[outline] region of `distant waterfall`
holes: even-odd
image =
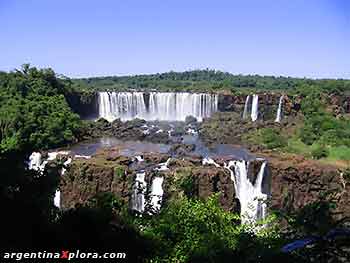
[[[135,183],[133,187],[132,200],[132,209],[139,212],[139,213],[143,213],[145,209],[145,196],[147,185],[146,181],[145,180],[145,172],[140,172],[136,174],[136,178]]]
[[[282,118],[282,107],[284,96],[282,95],[279,100],[278,109],[277,108],[277,113],[276,117],[275,122],[280,122]]]
[[[183,92],[179,93],[171,92],[152,92],[146,95],[142,92],[99,92],[99,116],[110,121],[120,118],[123,120],[129,120],[135,118],[141,118],[147,120],[184,121],[187,116],[194,116],[200,121],[204,118],[209,117],[213,112],[217,111],[218,103],[218,95],[214,94],[194,93],[189,93]],[[144,100],[148,97],[148,103]]]
[[[162,186],[164,179],[163,177],[155,177],[153,180],[151,188],[150,199],[151,213],[158,212],[160,211],[163,195],[164,192]]]
[[[238,161],[231,161],[224,167],[230,171],[231,177],[234,183],[236,195],[240,202],[241,210],[241,215],[242,223],[253,223],[260,219],[264,219],[266,216],[266,209],[267,207],[265,202],[267,198],[266,194],[262,193],[262,185],[266,168],[267,162],[263,162],[254,184],[249,180],[248,175],[248,169],[249,163],[243,160]]]
[[[142,118],[146,112],[146,108],[143,96],[143,93],[139,92],[122,92],[118,93],[114,92],[99,92],[99,116],[104,118],[108,120],[108,121],[112,121],[117,118],[120,118],[124,120],[128,120],[134,118],[138,118],[136,117]]]
[[[254,94],[253,97],[252,101],[252,105],[251,118],[253,122],[257,120],[258,118],[258,113],[259,115],[258,108],[258,95]]]
[[[243,115],[243,119],[247,119],[248,117],[248,109],[249,105],[250,95],[247,95],[245,102],[244,110]]]

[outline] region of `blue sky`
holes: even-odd
[[[0,70],[11,70],[26,62],[39,67],[52,67],[56,72],[72,77],[137,74],[208,68],[239,74],[283,75],[303,77],[326,78],[350,78],[350,1],[346,0],[177,0],[98,0],[0,0]]]

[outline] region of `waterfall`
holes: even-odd
[[[64,163],[63,166],[64,164],[64,166],[61,171],[61,175],[65,175],[64,174],[66,171],[66,167],[72,162],[72,158],[68,158]]]
[[[278,109],[277,108],[277,113],[276,117],[275,122],[280,122],[282,118],[282,108],[283,100],[284,96],[282,95],[279,100]]]
[[[252,103],[251,118],[253,122],[257,120],[258,118],[258,95],[254,94],[253,96]]]
[[[59,208],[61,207],[61,194],[60,190],[56,190],[54,198],[54,205]]]
[[[169,170],[168,166],[170,162],[171,158],[168,158],[166,162],[164,163],[162,163],[158,164],[158,167],[154,169],[157,171],[164,171]]]
[[[143,213],[145,209],[145,196],[147,184],[145,180],[145,172],[140,172],[136,174],[136,178],[135,183],[133,187],[132,200],[132,210],[139,211],[137,212]]]
[[[245,102],[244,110],[243,115],[243,119],[247,119],[248,117],[248,109],[249,105],[250,95],[247,95]]]
[[[37,152],[33,152],[30,156],[29,158],[28,167],[30,170],[34,170],[38,171],[42,174],[43,174],[46,164],[50,161],[51,161],[55,160],[58,154],[64,155],[68,155],[70,153],[66,151],[60,151],[58,152],[49,152],[46,160],[42,161],[42,157],[41,153]],[[55,195],[54,198],[54,205],[59,208],[61,207],[60,202],[61,204],[61,193],[59,189],[56,189]],[[64,162],[64,166],[61,171],[61,175],[64,175],[67,165],[71,163],[72,159],[70,157]]]
[[[214,94],[194,93],[181,92],[177,93],[173,92],[153,92],[149,93],[149,96],[144,96],[144,92],[99,92],[99,116],[110,121],[120,118],[124,121],[136,118],[141,118],[147,120],[184,121],[187,116],[194,116],[200,121],[204,118],[209,117],[213,112],[217,111],[218,103],[218,96]],[[144,102],[146,97],[148,97],[148,103]]]
[[[30,156],[29,158],[28,167],[30,170],[34,170],[38,171],[43,170],[44,167],[41,166],[42,162],[42,156],[40,152],[33,152]]]
[[[158,212],[160,211],[162,201],[163,193],[164,192],[162,186],[164,179],[163,177],[155,177],[152,182],[150,197],[150,201],[151,213]]]
[[[267,195],[262,192],[262,183],[264,178],[265,170],[267,162],[263,162],[254,184],[249,180],[248,175],[248,170],[249,162],[242,160],[239,161],[230,161],[227,166],[225,163],[225,168],[229,170],[235,187],[236,197],[239,199],[241,208],[241,217],[242,223],[253,223],[260,219],[264,219],[266,216],[266,203]]]
[[[135,160],[137,160],[139,162],[143,162],[144,160],[143,156],[141,155],[137,155],[139,156],[135,156]]]
[[[214,161],[214,160],[209,157],[205,157],[207,158],[203,158],[202,163],[202,165],[207,165],[205,164],[214,165],[215,167],[219,167],[221,166]]]
[[[112,92],[99,92],[99,116],[104,118],[109,121],[112,121],[120,117],[123,120],[129,120],[135,118],[143,118],[143,116],[146,112],[146,108],[142,92],[118,92],[120,93]]]

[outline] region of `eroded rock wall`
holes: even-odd
[[[341,172],[335,167],[301,159],[285,159],[274,156],[265,156],[268,161],[268,171],[269,175],[264,183],[263,192],[268,193],[267,188],[271,188],[271,208],[292,211],[302,207],[309,203],[318,200],[320,196],[328,193],[327,198],[335,200],[337,204],[338,217],[349,216],[350,188],[349,183],[341,176]],[[130,202],[133,184],[135,180],[136,172],[128,166],[131,162],[130,158],[122,157],[108,153],[107,155],[101,154],[94,158],[74,161],[61,180],[62,208],[69,208],[80,204],[87,204],[98,192],[111,192],[126,202]],[[239,203],[235,196],[234,184],[228,171],[222,167],[216,167],[212,165],[202,165],[198,158],[192,157],[186,157],[180,160],[176,158],[169,163],[170,170],[160,172],[149,169],[145,166],[147,184],[151,185],[152,179],[156,176],[164,177],[163,187],[164,191],[163,201],[167,202],[185,195],[195,196],[204,200],[213,194],[220,193],[220,202],[223,208],[229,211],[239,212]],[[248,173],[249,179],[254,182],[259,171],[262,160],[250,162]],[[145,162],[163,161],[169,156],[163,155],[145,156]]]

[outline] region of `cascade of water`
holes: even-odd
[[[225,163],[225,168],[229,170],[235,187],[236,197],[239,199],[241,207],[241,213],[242,223],[253,223],[260,219],[265,218],[266,214],[266,203],[264,202],[267,198],[266,194],[262,193],[262,184],[266,166],[267,162],[263,162],[254,184],[249,180],[248,175],[248,169],[249,163],[243,160],[239,161],[231,161],[226,165]]]
[[[152,182],[150,197],[150,200],[151,212],[159,212],[161,207],[162,199],[164,191],[163,190],[162,186],[164,179],[163,177],[155,177]]]
[[[90,159],[91,157],[92,156],[84,155],[79,155],[77,154],[73,157],[77,158]]]
[[[147,184],[145,180],[145,172],[140,172],[136,174],[136,178],[135,183],[133,187],[132,200],[132,209],[141,213],[143,213],[145,209],[145,196]]]
[[[123,120],[129,120],[135,118],[143,118],[146,112],[146,108],[144,100],[143,93],[141,92],[121,92],[119,93],[115,92],[99,92],[99,116],[104,118],[110,121],[120,118]]]
[[[258,95],[254,94],[253,96],[252,103],[251,118],[253,122],[257,120],[258,118]]]
[[[284,96],[282,95],[279,100],[278,109],[277,108],[277,113],[276,117],[275,122],[280,122],[282,118],[282,107]]]
[[[113,92],[99,92],[99,116],[111,121],[117,118],[121,118],[123,120],[129,120],[136,117],[148,120],[150,120],[184,121],[187,116],[194,116],[200,121],[204,118],[209,117],[213,112],[217,111],[218,103],[218,96],[215,94],[189,93],[185,92],[178,93],[172,92],[151,92],[149,95],[148,108],[146,108],[146,104],[144,100],[144,96],[142,92],[123,92],[119,93]]]
[[[169,170],[168,166],[171,159],[172,158],[168,158],[166,162],[164,163],[160,163],[158,166],[160,167],[156,168],[155,169],[155,170],[160,171],[164,171]]]
[[[28,168],[32,170],[40,171],[42,174],[44,170],[46,165],[49,161],[51,161],[55,160],[58,154],[65,155],[69,154],[69,152],[65,151],[60,151],[58,152],[49,152],[48,155],[47,159],[42,162],[42,157],[41,153],[37,152],[33,152],[30,156],[29,159]],[[59,189],[56,189],[55,195],[54,198],[54,205],[59,208],[60,208],[61,197],[61,193]],[[72,159],[73,158],[69,158],[64,162],[64,166],[61,171],[61,175],[65,175],[64,174],[66,170],[66,166],[71,163]]]
[[[135,159],[139,162],[143,162],[144,160],[143,156],[141,155],[137,155],[139,156],[135,156]]]
[[[66,171],[66,167],[72,162],[72,158],[68,158],[64,163],[63,166],[64,166],[61,171],[61,175],[65,175],[64,174]]]
[[[54,198],[54,205],[59,208],[61,207],[61,193],[59,189],[56,189],[55,195]],[[72,162],[72,158],[69,157],[63,164],[64,167],[62,168],[61,173],[62,177],[64,175],[66,171],[66,167]],[[56,158],[57,154],[58,153],[52,153],[51,156],[49,152],[49,158],[47,158],[52,160]]]
[[[220,167],[220,165],[218,164],[212,159],[208,157],[204,158],[203,157],[202,164],[203,165],[207,165],[205,164],[214,165],[216,167]]]
[[[29,158],[28,167],[31,170],[42,170],[41,164],[42,162],[41,157],[42,157],[41,153],[37,152],[33,152],[30,156]]]
[[[54,205],[59,208],[61,207],[61,194],[60,190],[57,189],[55,193],[54,200]]]
[[[247,95],[245,102],[244,110],[243,115],[243,119],[247,119],[248,117],[248,113],[249,105],[250,95]]]

